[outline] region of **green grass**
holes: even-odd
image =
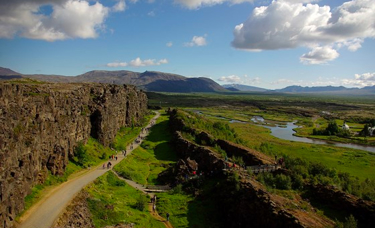
[[[166,218],[166,213],[170,213],[170,221],[173,226],[173,227],[180,228],[191,227],[190,225],[189,227],[188,214],[188,210],[189,202],[193,201],[194,197],[188,195],[182,194],[159,193],[158,195],[157,193],[157,210],[160,215],[165,218]]]
[[[363,180],[367,178],[374,178],[373,174],[375,173],[375,154],[370,152],[346,148],[324,145],[319,145],[282,140],[270,135],[270,130],[259,126],[248,124],[241,124],[235,123],[230,125],[235,128],[236,132],[243,138],[250,147],[258,149],[262,143],[268,143],[270,148],[267,153],[272,155],[276,154],[280,155],[284,154],[296,157],[300,157],[312,162],[319,162],[331,168],[335,168],[339,171],[348,173]]]
[[[168,117],[166,114],[162,114],[155,124],[151,129],[150,133],[142,143],[141,146],[136,149],[115,167],[114,170],[122,176],[144,185],[148,184],[153,185],[160,184],[157,179],[158,174],[165,170],[178,159],[169,143],[173,136],[169,133],[168,124]]]
[[[221,179],[213,179],[209,180],[205,180],[200,187],[200,192],[199,196],[193,196],[182,192],[180,193],[173,193],[173,191],[166,193],[157,193],[157,208],[158,212],[161,216],[166,217],[166,213],[170,213],[170,221],[173,227],[180,228],[192,227],[199,228],[222,227],[221,223],[224,218],[222,215],[223,209],[220,204],[220,200],[221,200],[219,188],[223,187],[218,183],[224,180]]]
[[[126,149],[126,146],[136,139],[140,132],[143,127],[145,127],[154,116],[155,115],[150,113],[149,115],[146,115],[140,126],[126,127],[121,127],[115,138],[114,143],[113,142],[114,149],[121,151]]]
[[[100,177],[92,184],[84,189],[89,193],[90,197],[88,201],[90,210],[93,216],[93,220],[95,227],[103,227],[109,225],[115,225],[121,223],[129,224],[130,223],[134,223],[136,227],[141,227],[160,228],[165,227],[164,224],[154,219],[148,211],[147,207],[142,211],[137,209],[136,205],[139,197],[146,197],[143,193],[126,184],[125,182],[119,179],[111,172],[108,172]],[[113,205],[113,210],[109,208]]]

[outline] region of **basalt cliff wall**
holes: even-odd
[[[137,125],[147,111],[147,96],[133,86],[120,86],[105,84],[56,84],[33,82],[19,82],[0,82],[0,214],[0,227],[11,227],[17,214],[24,209],[24,199],[31,191],[32,186],[45,180],[48,172],[57,175],[63,174],[69,158],[74,157],[74,149],[78,142],[85,142],[91,137],[95,138],[104,145],[109,145],[113,140],[117,132],[121,126]]]
[[[264,164],[270,164],[275,163],[273,159],[261,153],[225,140],[216,139],[212,136],[198,129],[192,129],[184,123],[177,110],[173,110],[169,112],[170,114],[170,127],[175,131],[173,143],[177,153],[184,161],[176,165],[189,164],[188,157],[198,163],[199,170],[205,173],[212,171],[220,171],[228,177],[215,191],[210,193],[217,197],[217,202],[220,202],[220,209],[217,213],[221,213],[222,223],[217,227],[270,227],[274,228],[285,227],[295,228],[312,227],[334,227],[334,222],[318,214],[307,202],[305,203],[294,200],[268,192],[267,189],[245,170],[241,168],[227,168],[223,170],[226,162],[222,156],[209,147],[215,143],[225,150],[228,156],[241,156],[247,165]],[[187,132],[195,135],[196,140],[202,140],[207,144],[213,144],[208,146],[199,145],[195,142],[184,138],[182,132]],[[235,173],[238,177],[237,181],[232,181],[230,176]],[[179,172],[175,171],[175,177]],[[203,199],[208,196],[202,196]]]

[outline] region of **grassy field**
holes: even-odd
[[[176,162],[177,157],[169,143],[172,137],[168,128],[168,117],[166,114],[162,114],[152,128],[150,133],[142,143],[141,146],[136,149],[128,156],[116,166],[113,169],[122,176],[144,185],[148,184],[153,185],[160,184],[157,180],[158,174],[165,170]]]
[[[375,155],[374,153],[351,149],[325,145],[319,145],[295,142],[283,140],[277,138],[270,135],[270,130],[257,125],[234,123],[230,125],[236,130],[239,136],[244,139],[249,146],[256,149],[260,149],[262,143],[268,143],[268,151],[262,151],[272,155],[276,154],[279,156],[287,155],[304,158],[310,161],[319,162],[325,165],[336,169],[342,172],[347,172],[354,176],[359,178],[362,180],[369,178],[373,179],[375,171]]]
[[[144,194],[128,185],[117,177],[112,172],[108,172],[100,177],[92,184],[84,189],[89,193],[90,197],[88,201],[90,210],[93,215],[93,220],[95,227],[103,227],[107,225],[112,225],[121,223],[128,224],[133,223],[137,227],[141,227],[160,228],[165,227],[164,224],[154,219],[148,211],[147,206],[143,210],[137,209],[137,202],[142,198],[148,202],[149,200]]]
[[[200,192],[199,196],[193,196],[180,191],[165,193],[157,193],[158,201],[158,213],[164,215],[169,212],[170,216],[170,221],[174,227],[179,228],[195,227],[196,228],[210,228],[221,227],[223,218],[221,215],[222,209],[220,203],[221,197],[218,197],[219,182],[223,179],[214,179],[216,178],[203,181],[200,187]],[[190,185],[187,182],[186,186]]]
[[[375,153],[358,150],[348,148],[344,148],[326,145],[319,145],[290,141],[279,139],[271,135],[271,130],[258,125],[239,123],[234,122],[229,125],[234,128],[238,137],[242,139],[244,145],[254,149],[262,151],[272,156],[276,155],[281,156],[286,155],[303,158],[315,162],[319,162],[329,167],[334,168],[341,172],[346,172],[362,180],[367,178],[374,179],[375,165]],[[243,111],[234,109],[235,110],[216,108],[212,108],[187,109],[196,112],[198,111],[208,118],[214,121],[221,121],[228,122],[233,119],[252,123],[251,119],[254,112],[246,110]],[[268,114],[269,118],[275,121],[279,121],[283,120],[290,121],[295,118],[306,122],[307,117],[301,117],[291,116],[287,117],[282,114],[276,118]],[[317,118],[315,123],[325,127],[327,123],[326,119]],[[317,136],[314,138],[327,139],[339,138],[334,136]],[[261,147],[262,144],[267,145],[267,149]],[[338,124],[343,124],[343,121],[338,120]],[[306,128],[297,129],[303,132]],[[353,125],[358,128],[360,125]],[[343,140],[341,142],[347,142]]]

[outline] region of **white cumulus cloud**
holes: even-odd
[[[305,64],[321,64],[326,63],[335,59],[338,57],[339,57],[339,53],[336,50],[329,46],[325,46],[323,47],[316,47],[312,49],[313,50],[306,54],[304,54],[300,57],[300,61]]]
[[[230,75],[228,76],[223,76],[218,79],[218,81],[227,82],[225,83],[242,84],[251,85],[255,84],[259,84],[261,81],[260,77],[250,78],[246,75],[245,75],[242,77],[235,75]]]
[[[240,77],[236,75],[230,75],[228,76],[223,76],[218,79],[219,81],[231,83],[241,83],[242,81]]]
[[[367,38],[375,38],[375,7],[374,0],[354,0],[346,2],[335,9],[331,10],[330,6],[320,6],[317,4],[309,4],[315,1],[279,0],[275,0],[267,6],[256,7],[248,19],[234,28],[232,46],[238,49],[248,50],[252,51],[286,49],[301,47],[314,47],[311,52],[303,55],[301,59],[310,59],[309,64],[320,64],[338,57],[337,49],[342,47],[347,47],[349,50],[354,51],[360,48],[363,41]],[[325,56],[326,61],[323,61],[323,51]],[[316,61],[312,59],[314,55],[317,57]],[[336,53],[333,51],[333,47],[337,48]]]
[[[207,42],[205,37],[206,37],[206,35],[204,36],[193,36],[193,37],[191,41],[184,44],[184,45],[188,47],[199,46],[203,46],[207,45]]]
[[[105,20],[110,12],[109,8],[104,6],[100,2],[91,3],[85,0],[19,0],[15,1],[0,1],[0,38],[11,38],[17,35],[28,38],[35,39],[39,39],[49,41],[62,40],[72,38],[94,38],[98,36],[98,31],[103,29]],[[52,11],[48,16],[41,12],[41,6],[51,6]]]
[[[112,8],[112,10],[116,12],[120,12],[125,11],[126,5],[125,0],[119,0],[117,4],[115,4]]]
[[[252,2],[255,0],[174,0],[174,3],[181,5],[189,9],[196,9],[200,8],[204,6],[211,6],[224,3],[225,2],[229,3],[230,4],[238,4],[246,2]]]
[[[155,66],[156,66],[169,63],[167,59],[161,59],[157,61],[154,59],[149,59],[143,60],[139,57],[135,59],[130,61],[131,62],[114,62],[106,64],[107,67],[128,67],[126,66],[136,67]]]
[[[167,43],[166,44],[167,47],[172,47],[173,46],[173,42],[169,42]]]
[[[373,86],[375,86],[375,72],[372,73],[356,74],[355,73],[354,79],[343,79],[342,82],[345,85],[350,85],[358,87]]]

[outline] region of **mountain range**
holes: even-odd
[[[220,85],[211,79],[203,77],[194,78],[186,77],[180,75],[154,71],[146,71],[142,73],[122,70],[118,71],[111,71],[95,70],[76,76],[47,75],[39,74],[28,75],[26,74],[21,74],[10,69],[0,67],[0,80],[23,78],[29,78],[42,81],[66,83],[71,82],[91,82],[117,84],[130,84],[146,91],[161,92],[175,92],[179,93],[200,92],[230,92],[228,91],[241,92],[296,93],[334,94],[349,94],[353,95],[370,94],[375,94],[375,86],[370,86],[362,88],[348,88],[341,86],[337,87],[333,86],[309,87],[295,86],[289,86],[282,89],[270,90],[258,87],[238,84],[234,84]]]
[[[73,82],[91,82],[117,84],[129,84],[134,85],[141,89],[148,91],[161,92],[178,92],[182,93],[197,92],[223,92],[227,90],[211,79],[202,77],[194,78],[185,77],[180,75],[160,72],[152,71],[146,71],[142,73],[122,70],[123,71],[103,71],[95,70],[76,76],[46,75],[38,74],[30,75],[20,74],[9,69],[0,67],[0,79],[29,78],[43,81],[64,83]]]

